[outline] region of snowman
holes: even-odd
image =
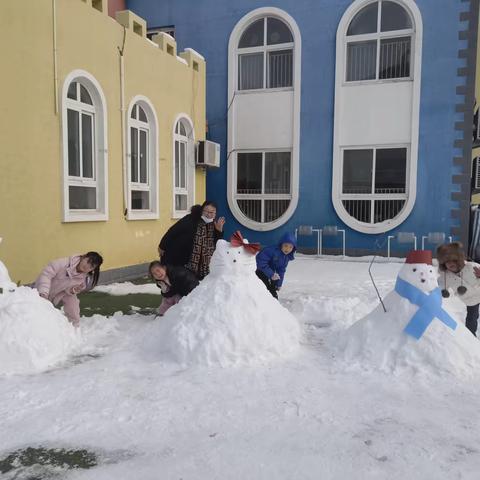
[[[26,286],[17,287],[11,280],[6,266],[0,260],[0,375],[25,374],[40,372],[66,359],[74,347],[78,344],[79,338],[74,328],[62,313],[47,300],[39,296],[36,290]]]
[[[459,322],[449,313],[454,305],[443,302],[437,279],[437,269],[433,267],[431,251],[411,251],[408,256],[397,277],[394,290],[387,295],[384,301],[386,311],[380,306],[349,328],[339,343],[339,347],[345,359],[352,368],[377,369],[390,373],[398,373],[405,370],[416,372],[426,371],[437,373],[447,372],[459,376],[471,376],[480,372],[480,345],[477,339]]]
[[[251,244],[241,236],[240,232],[236,232],[229,241],[218,240],[210,265],[210,272],[200,285],[156,322],[148,336],[155,339],[155,349],[160,351],[162,359],[185,365],[195,364],[228,366],[261,363],[292,355],[297,351],[299,345],[300,329],[297,321],[267,290],[255,273],[256,268],[255,255],[259,249],[259,244]]]

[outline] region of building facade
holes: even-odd
[[[203,53],[209,66],[207,77],[207,106],[208,138],[221,144],[222,168],[208,173],[207,196],[218,202],[220,212],[226,214],[229,230],[241,229],[248,238],[266,243],[275,242],[283,232],[305,225],[320,229],[330,225],[346,231],[347,253],[356,254],[386,251],[387,236],[399,237],[400,232],[414,233],[418,240],[435,231],[468,242],[470,208],[471,128],[479,0],[321,0],[276,0],[266,3],[261,0],[190,0],[127,0],[127,5],[148,20],[149,29],[171,28],[179,45],[189,44]],[[339,245],[339,237],[324,238],[324,246],[334,248]],[[304,246],[313,245],[313,238],[299,239]]]
[[[0,19],[0,40],[3,46],[3,72],[1,78],[0,125],[2,152],[0,159],[0,237],[4,237],[0,249],[0,257],[10,270],[12,278],[26,283],[34,280],[41,268],[51,259],[92,250],[98,250],[105,258],[103,269],[112,271],[146,263],[157,256],[156,247],[165,230],[194,204],[205,199],[205,171],[195,167],[194,148],[196,142],[205,138],[205,62],[202,56],[190,49],[178,54],[174,38],[162,32],[147,40],[145,20],[129,11],[116,11],[116,19],[109,17],[107,0],[22,0],[3,4]]]

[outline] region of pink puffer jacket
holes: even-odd
[[[81,259],[81,255],[75,255],[71,257],[57,259],[50,262],[43,270],[35,282],[35,287],[41,294],[48,295],[48,299],[55,305],[65,301],[69,296],[73,296],[77,293],[84,290],[88,287],[87,282],[88,274],[77,272],[76,268]],[[75,287],[76,292],[72,291],[73,287]]]

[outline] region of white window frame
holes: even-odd
[[[390,0],[386,0],[396,3],[406,10],[410,17],[412,22],[413,28],[393,31],[381,32],[382,0],[369,0],[349,19],[351,21],[360,10],[372,3],[378,3],[377,32],[373,33],[359,35],[347,36],[347,31],[350,24],[349,22],[345,31],[345,35],[344,46],[345,50],[344,55],[345,60],[343,63],[344,67],[343,82],[346,85],[351,85],[394,82],[399,82],[412,81],[414,77],[414,61],[413,63],[415,44],[415,22],[408,8],[406,8],[402,1]],[[405,38],[410,37],[410,71],[408,77],[403,77],[384,79],[379,79],[381,40],[399,38]],[[347,81],[347,77],[348,44],[365,41],[376,40],[376,70],[375,79]]]
[[[388,145],[368,145],[352,147],[345,147],[341,149],[341,155],[342,159],[341,172],[342,185],[341,188],[340,201],[349,200],[367,200],[371,202],[371,213],[370,218],[374,218],[374,205],[376,200],[405,200],[405,205],[408,199],[409,189],[408,183],[410,164],[410,144],[390,144]],[[406,166],[405,179],[406,177],[405,193],[396,193],[384,194],[374,193],[376,166],[376,151],[384,149],[402,149],[402,148],[406,149]],[[343,169],[344,165],[344,152],[354,150],[373,150],[373,158],[371,180],[372,189],[373,193],[356,194],[348,193],[343,193],[343,177],[344,173]],[[387,221],[377,223],[365,222],[365,224],[375,225],[379,227],[391,221],[391,219],[385,220]],[[360,223],[364,223],[359,221],[356,219]]]
[[[105,95],[98,81],[89,73],[83,70],[74,70],[67,75],[63,83],[61,98],[62,102],[62,141],[63,171],[62,186],[63,222],[102,221],[108,220],[108,166],[107,111]],[[70,176],[68,161],[68,109],[79,112],[81,125],[81,114],[86,113],[93,116],[92,156],[93,168],[93,178]],[[95,187],[96,191],[96,210],[69,209],[69,186]],[[92,99],[93,106],[88,105],[71,99],[67,97],[69,86],[73,81],[84,86]]]
[[[301,62],[302,42],[300,30],[294,18],[285,11],[275,7],[262,7],[251,11],[239,20],[233,29],[229,39],[228,54],[228,95],[227,99],[228,111],[227,158],[227,199],[229,207],[234,217],[243,225],[255,231],[270,231],[278,228],[285,224],[293,215],[298,204],[299,193],[300,131],[301,85]],[[291,193],[292,197],[288,209],[279,219],[268,223],[260,223],[246,218],[238,206],[234,196],[236,189],[236,161],[228,161],[232,157],[236,158],[235,141],[235,131],[237,127],[235,123],[235,95],[245,95],[261,93],[271,93],[285,90],[293,92],[293,125],[291,150]],[[293,37],[293,82],[292,87],[275,89],[247,90],[237,90],[238,76],[238,44],[243,33],[252,23],[263,17],[274,17],[280,19],[289,27]],[[260,149],[254,151],[265,150],[265,147]]]
[[[415,204],[416,197],[419,125],[422,50],[423,26],[421,13],[414,0],[393,0],[408,11],[412,20],[414,34],[412,38],[410,71],[413,76],[409,81],[413,83],[412,96],[411,131],[409,149],[409,166],[407,170],[407,187],[408,197],[406,203],[400,213],[393,219],[377,224],[369,224],[361,222],[349,215],[342,203],[343,173],[343,149],[382,147],[382,145],[344,145],[339,143],[339,125],[341,121],[341,103],[340,96],[343,92],[342,89],[352,85],[365,84],[364,88],[375,88],[374,85],[386,82],[406,81],[403,79],[392,79],[356,82],[345,82],[346,62],[346,35],[350,22],[359,11],[370,3],[375,3],[371,0],[354,0],[344,13],[337,29],[336,50],[335,110],[334,123],[332,189],[332,203],[337,214],[344,223],[356,231],[369,234],[384,233],[397,227],[409,216]]]
[[[271,150],[259,149],[257,150],[240,150],[234,154],[234,167],[235,189],[233,196],[238,209],[241,213],[244,222],[260,223],[262,225],[268,225],[263,220],[265,216],[265,200],[287,200],[291,203],[293,195],[292,194],[292,153],[290,149],[273,149]],[[290,194],[270,194],[264,193],[265,181],[265,161],[266,153],[284,153],[286,152],[290,153]],[[238,169],[238,155],[242,153],[262,153],[262,178],[261,176],[262,193],[258,194],[239,194],[237,191]],[[261,222],[257,222],[246,216],[241,210],[238,204],[238,200],[261,200]],[[268,223],[272,223],[283,217],[284,214],[277,219]],[[289,207],[285,210],[287,211]]]
[[[159,218],[159,180],[158,153],[159,149],[158,144],[158,122],[155,109],[152,103],[146,96],[140,95],[136,95],[132,99],[126,112],[127,138],[127,196],[128,200],[127,211],[127,220],[146,220]],[[137,182],[133,182],[131,178],[131,128],[148,131],[147,140],[147,183]],[[139,210],[131,208],[132,195],[132,191],[149,191],[149,209]],[[139,105],[145,113],[147,118],[147,123],[131,118],[131,113],[135,105]]]
[[[295,62],[295,42],[290,42],[271,45],[267,45],[267,18],[276,18],[284,23],[290,30],[293,38],[293,33],[288,23],[282,19],[273,15],[266,15],[263,17],[264,27],[264,34],[263,45],[254,47],[242,48],[237,47],[244,32],[254,23],[262,17],[258,18],[246,25],[238,38],[236,49],[237,72],[239,71],[239,59],[241,55],[262,53],[263,57],[263,87],[256,89],[246,89],[240,90],[238,85],[239,77],[238,73],[237,74],[235,87],[237,94],[249,93],[267,90],[270,91],[274,91],[293,90]],[[273,51],[277,51],[280,50],[292,50],[292,86],[270,88],[268,85],[270,71],[269,67],[268,54]]]
[[[187,114],[181,112],[176,118],[173,124],[172,143],[172,189],[173,193],[172,200],[172,218],[177,219],[182,217],[189,213],[191,208],[194,204],[196,175],[195,170],[195,135],[193,122]],[[186,188],[177,188],[175,182],[176,171],[175,160],[176,142],[186,143]],[[177,210],[176,205],[175,198],[177,194],[187,194],[187,208],[184,210]],[[187,135],[183,136],[175,133],[177,125],[180,121],[185,125]]]

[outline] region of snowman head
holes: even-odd
[[[222,240],[218,240],[215,251],[211,259],[210,266],[210,272],[213,274],[233,273],[238,274],[253,273],[256,268],[255,254],[260,248],[259,244],[250,244],[247,240],[242,238],[240,233],[236,232],[229,242]]]
[[[409,253],[407,257],[406,262],[399,273],[399,277],[421,290],[428,293],[438,287],[437,273],[435,268],[432,265],[432,258],[431,251],[416,250]]]

